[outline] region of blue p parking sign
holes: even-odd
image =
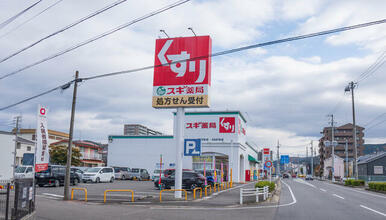
[[[200,156],[201,154],[201,139],[185,139],[184,142],[184,156]]]

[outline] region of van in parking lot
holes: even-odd
[[[18,166],[15,170],[15,178],[19,179],[26,178],[33,178],[34,173],[33,170],[33,166]]]
[[[136,168],[132,168],[130,174],[130,178],[132,179],[136,179],[141,181],[142,180],[149,180],[150,178],[150,176],[147,170],[146,169]]]
[[[59,186],[64,185],[65,178],[66,168],[65,166],[53,165],[49,165],[47,170],[35,173],[35,180],[37,185],[41,187],[46,185],[58,187]],[[80,181],[80,177],[72,170],[71,169],[70,176],[70,181],[73,185],[77,185]]]
[[[88,182],[88,181],[96,183],[103,182],[113,182],[115,178],[114,169],[111,167],[94,167],[87,169],[83,174],[83,182]]]
[[[123,180],[130,179],[130,170],[131,172],[130,168],[126,167],[118,167],[114,166],[115,179],[119,179]]]

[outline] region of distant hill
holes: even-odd
[[[386,143],[382,144],[364,144],[364,153],[365,155],[370,154],[372,154],[378,152],[386,152]]]

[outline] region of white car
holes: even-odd
[[[111,167],[94,167],[87,169],[83,174],[82,180],[84,183],[89,181],[92,182],[96,183],[103,182],[113,182],[115,178],[115,176],[114,169]]]
[[[18,166],[15,171],[15,178],[18,179],[29,178],[33,178],[34,173],[33,170],[33,166]]]

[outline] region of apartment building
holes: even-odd
[[[145,126],[138,124],[125,124],[124,127],[124,135],[135,136],[153,136],[157,135],[158,136],[163,135],[162,133],[148,128]]]

